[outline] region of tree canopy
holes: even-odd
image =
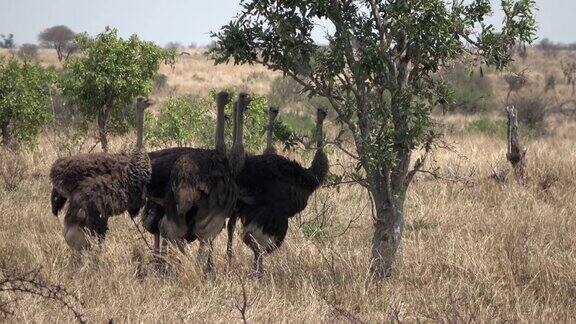
[[[504,14],[503,27],[499,30],[484,20],[493,10],[490,0],[456,1],[449,3],[443,0],[295,0],[291,1],[269,0],[246,0],[241,3],[242,9],[235,19],[211,35],[217,40],[210,53],[217,64],[232,61],[236,64],[261,64],[290,76],[300,83],[308,94],[327,98],[341,122],[353,136],[356,153],[345,150],[358,164],[352,176],[368,189],[373,199],[376,211],[372,251],[371,267],[376,276],[388,275],[402,235],[405,193],[414,175],[421,168],[432,145],[430,109],[439,102],[449,100],[451,91],[435,74],[442,68],[461,58],[502,69],[512,60],[511,47],[519,42],[531,43],[535,35],[534,0],[501,0],[501,8]],[[324,31],[328,45],[322,46],[316,43],[311,35],[323,23],[329,26]],[[425,154],[412,163],[412,153],[419,147],[424,149]]]
[[[152,42],[141,41],[135,34],[125,40],[119,37],[115,29],[107,27],[105,31],[93,38],[85,34],[77,35],[76,41],[81,51],[81,56],[70,58],[64,65],[64,73],[62,82],[64,95],[78,104],[82,113],[90,120],[97,118],[100,132],[100,139],[103,149],[107,151],[107,140],[106,136],[108,120],[112,117],[112,123],[120,126],[125,123],[124,109],[137,95],[148,95],[152,88],[152,80],[162,62],[172,64],[175,59],[174,51],[163,50]]]

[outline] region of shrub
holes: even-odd
[[[21,45],[18,52],[18,56],[23,59],[30,59],[34,60],[37,59],[38,53],[38,46],[34,44],[24,44],[22,45]]]
[[[511,104],[516,108],[518,115],[518,121],[533,131],[542,132],[545,130],[545,119],[547,111],[548,101],[542,94],[532,94],[534,95],[522,96],[517,96],[511,100]]]
[[[3,149],[0,153],[1,153],[0,164],[0,174],[4,188],[9,191],[13,191],[17,189],[25,178],[27,171],[27,166],[26,162],[22,156],[21,153],[13,151],[5,150]]]
[[[185,146],[193,145],[204,147],[214,147],[215,119],[214,106],[216,90],[212,90],[207,97],[196,100],[186,97],[170,98],[164,105],[157,117],[148,114],[146,119],[147,137],[152,145],[168,147],[172,145]],[[255,95],[245,115],[244,128],[244,146],[251,151],[257,151],[263,147],[268,119],[268,105],[266,97]],[[279,120],[275,128],[275,133],[279,141],[287,148],[292,148],[295,144],[295,136],[290,128]],[[226,115],[231,117],[226,122],[225,134],[227,143],[232,143],[233,107],[235,101],[231,101],[226,107]],[[229,91],[231,98],[235,98],[235,91]]]
[[[49,122],[51,118],[49,89],[53,79],[53,74],[49,71],[36,64],[27,61],[21,62],[15,58],[5,59],[0,56],[0,131],[4,145],[29,144],[35,141],[37,135],[45,124]]]
[[[556,83],[556,76],[553,74],[549,74],[548,76],[547,74],[545,81],[545,85],[544,89],[545,93],[549,92],[550,91],[555,91]]]
[[[269,95],[268,96],[271,103],[275,105],[284,106],[295,103],[298,103],[302,101],[306,98],[302,93],[302,86],[297,82],[293,79],[289,77],[276,77],[272,82]]]
[[[456,111],[468,114],[474,114],[491,110],[494,105],[494,99],[492,86],[489,80],[483,76],[483,73],[473,73],[469,68],[462,64],[457,64],[441,74],[445,82],[452,90],[452,98],[451,102],[446,102],[446,107],[448,111],[456,112]]]
[[[471,122],[466,125],[465,130],[472,133],[480,133],[499,138],[506,138],[506,122],[503,120],[495,120],[484,116],[480,118]]]
[[[576,62],[570,62],[566,63],[562,62],[562,71],[566,80],[567,84],[571,85],[572,89],[572,94],[570,95],[574,96],[576,92]]]
[[[168,77],[164,74],[160,73],[156,73],[153,78],[153,88],[156,90],[161,90],[165,88],[167,84]]]

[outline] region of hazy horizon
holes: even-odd
[[[37,35],[46,28],[56,25],[66,25],[76,32],[87,32],[91,35],[99,34],[107,25],[118,29],[120,35],[124,37],[134,34],[145,40],[153,41],[162,46],[170,42],[178,42],[187,47],[192,43],[202,46],[210,43],[209,32],[218,30],[221,26],[231,20],[240,9],[239,1],[225,0],[214,0],[207,2],[176,0],[168,2],[160,2],[148,0],[127,0],[123,1],[103,0],[96,2],[79,2],[72,0],[41,1],[37,0],[8,0],[0,12],[0,34],[14,34],[15,44],[37,43]],[[576,0],[536,0],[538,9],[537,18],[539,39],[548,38],[554,42],[571,43],[576,42],[576,23],[572,23],[572,16],[576,9]],[[499,11],[487,21],[498,26],[503,17]],[[493,4],[500,1],[492,0]]]

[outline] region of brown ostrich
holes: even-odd
[[[106,171],[82,179],[70,194],[70,203],[64,219],[64,236],[67,243],[72,249],[77,250],[89,248],[90,244],[86,234],[94,234],[103,239],[107,230],[108,218],[128,211],[132,214],[137,214],[145,200],[145,188],[150,180],[152,171],[150,159],[143,146],[143,127],[144,111],[150,104],[149,100],[139,97],[136,103],[137,135],[136,146],[132,153],[128,155],[128,162],[118,161],[115,168],[103,169]],[[94,162],[92,158],[87,161]]]
[[[117,153],[113,154],[105,153],[97,153],[93,154],[80,154],[75,156],[60,158],[55,161],[52,166],[50,172],[50,176],[53,187],[51,197],[52,212],[56,217],[59,212],[64,206],[71,195],[77,188],[80,183],[88,178],[93,178],[100,175],[106,175],[115,172],[120,172],[125,169],[129,162],[131,157],[130,153]],[[153,104],[153,100],[138,97],[136,104],[141,106],[144,109]],[[131,217],[137,216],[138,210],[129,210]]]

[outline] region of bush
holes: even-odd
[[[466,132],[476,133],[480,133],[499,138],[506,138],[507,126],[505,120],[494,120],[484,116],[467,124],[465,128]]]
[[[289,77],[278,77],[272,81],[270,92],[268,96],[270,101],[273,105],[277,105],[281,107],[286,106],[292,104],[301,102],[307,98],[302,93],[302,86],[297,82],[293,79]]]
[[[168,78],[165,74],[159,73],[158,73],[154,75],[153,80],[153,88],[156,90],[161,90],[163,89],[167,86],[167,82]]]
[[[214,147],[215,119],[215,100],[216,90],[212,90],[207,97],[197,100],[185,97],[170,98],[164,105],[157,117],[148,114],[146,119],[147,137],[152,145],[167,147],[172,145],[185,146]],[[260,150],[265,142],[265,132],[268,121],[268,105],[266,97],[255,95],[245,115],[244,128],[244,144],[247,150],[254,151]],[[287,149],[295,146],[295,136],[290,128],[279,120],[275,128],[275,133],[278,139]],[[234,99],[226,107],[226,113],[229,117],[226,122],[225,134],[227,143],[232,143],[233,110]],[[233,91],[229,91],[231,99],[237,95]]]
[[[474,114],[491,110],[494,106],[494,98],[492,86],[489,80],[480,73],[472,73],[465,65],[458,64],[453,67],[445,71],[442,75],[444,80],[452,91],[452,101],[446,103],[446,110],[454,112],[460,112],[468,114]]]
[[[545,131],[545,119],[547,112],[548,100],[541,94],[533,94],[535,95],[523,96],[517,96],[511,100],[511,104],[516,108],[518,115],[518,121],[527,127],[531,130],[541,132]]]
[[[180,146],[189,146],[194,143],[208,146],[213,136],[214,121],[209,114],[209,106],[185,97],[169,98],[164,104],[160,113],[156,118],[149,114],[146,117],[148,131],[146,133],[151,144],[167,147],[174,144]]]
[[[21,153],[7,150],[1,150],[0,167],[0,174],[4,188],[9,191],[14,191],[20,186],[21,182],[25,179],[27,171],[27,166],[26,162],[22,156]]]
[[[38,46],[34,44],[24,44],[22,45],[21,45],[18,52],[18,56],[23,59],[30,59],[34,60],[37,59],[38,53]]]
[[[556,76],[553,74],[549,74],[548,76],[547,74],[545,81],[545,85],[544,89],[545,93],[549,92],[550,91],[555,91],[556,85]]]
[[[5,59],[0,56],[0,132],[4,145],[10,146],[18,144],[29,144],[34,142],[42,127],[51,120],[50,100],[50,87],[54,78],[52,73],[38,65],[28,61],[21,62],[15,58]]]

